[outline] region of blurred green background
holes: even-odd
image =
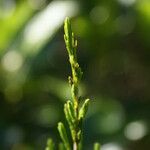
[[[79,62],[83,70],[84,74],[81,86],[81,94],[85,97],[90,97],[92,101],[84,126],[84,140],[85,150],[91,150],[93,141],[100,141],[102,146],[102,150],[149,150],[150,146],[150,135],[149,131],[150,123],[150,28],[150,0],[60,0],[0,0],[0,150],[40,150],[44,149],[47,137],[52,137],[57,144],[60,140],[57,130],[57,122],[64,119],[63,109],[63,105],[66,100],[70,98],[70,91],[67,78],[71,73],[63,38],[63,21],[66,16],[72,17],[72,27],[78,40],[78,54]]]

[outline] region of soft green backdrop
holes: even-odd
[[[150,79],[150,0],[67,0],[52,0],[0,0],[0,150],[40,150],[44,149],[48,137],[53,137],[56,143],[60,141],[57,130],[57,122],[64,119],[63,109],[63,105],[66,100],[70,98],[69,86],[67,82],[67,78],[70,73],[70,68],[63,38],[63,21],[66,16],[72,17],[72,22],[73,30],[78,40],[78,54],[79,62],[84,73],[81,88],[81,94],[85,97],[90,97],[92,101],[84,126],[84,138],[85,150],[91,150],[91,144],[95,141],[100,141],[102,145],[102,150],[149,150],[150,144]]]

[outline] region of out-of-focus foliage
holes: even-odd
[[[63,1],[54,0],[50,1],[46,0],[0,0],[0,149],[7,150],[7,149],[16,150],[43,150],[46,144],[46,140],[50,135],[57,143],[58,135],[56,127],[58,121],[64,119],[63,112],[63,102],[70,98],[67,81],[67,77],[70,73],[70,69],[63,39],[63,29],[62,27],[65,16],[72,16],[72,20],[73,30],[77,36],[79,43],[79,61],[84,72],[84,80],[81,86],[82,95],[90,95],[92,100],[91,107],[84,125],[85,133],[85,150],[92,149],[92,143],[98,139],[101,143],[101,150],[147,150],[150,146],[150,137],[149,130],[150,122],[149,118],[150,114],[150,20],[150,0],[82,0],[61,0]]]

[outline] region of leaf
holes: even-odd
[[[83,119],[85,116],[88,109],[90,99],[86,99],[79,111],[79,120]]]
[[[75,141],[76,137],[76,133],[75,130],[76,126],[74,125],[76,125],[74,121],[74,119],[73,121],[71,115],[70,117],[69,109],[66,103],[64,106],[64,108],[65,116],[69,125],[70,130],[73,141]],[[72,111],[71,109],[70,111]],[[74,111],[74,110],[73,109],[73,111]]]
[[[100,150],[100,145],[97,141],[94,145],[94,150]]]
[[[47,148],[46,146],[45,150],[54,150],[54,143],[52,139],[51,138],[47,140]]]
[[[63,142],[66,149],[67,150],[71,150],[70,147],[69,141],[68,138],[65,127],[64,126],[62,122],[59,122],[58,125],[58,130],[61,138]]]

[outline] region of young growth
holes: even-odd
[[[68,100],[64,105],[64,111],[66,119],[68,123],[69,129],[71,136],[72,140],[70,143],[70,141],[67,134],[66,129],[63,123],[61,122],[58,123],[58,129],[60,136],[62,140],[62,143],[59,144],[58,149],[61,150],[82,150],[82,143],[83,131],[82,127],[83,123],[83,119],[85,118],[86,113],[88,109],[90,99],[86,99],[84,100],[82,106],[80,103],[79,96],[80,98],[79,94],[78,89],[79,91],[79,84],[81,80],[83,73],[78,63],[77,58],[77,53],[76,55],[77,47],[77,41],[74,36],[74,34],[72,31],[71,24],[69,18],[66,18],[64,24],[64,38],[66,46],[67,52],[68,52],[69,60],[71,68],[72,75],[68,77],[69,83],[71,90],[71,100]],[[48,142],[46,150],[54,150],[54,145],[51,139]],[[100,146],[97,142],[95,145],[94,143],[94,150],[100,150]]]

